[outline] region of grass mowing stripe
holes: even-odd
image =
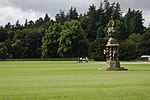
[[[27,100],[25,99],[34,100],[90,100],[110,100],[108,99],[115,100],[146,100],[150,99],[150,65],[146,64],[140,64],[142,65],[135,64],[129,65],[131,64],[125,64],[121,66],[128,68],[130,71],[98,71],[97,68],[104,66],[103,64],[87,63],[78,64],[74,61],[32,61],[7,61],[5,62],[0,62],[0,99],[3,100]]]

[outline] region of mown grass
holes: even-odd
[[[121,66],[128,68],[128,71],[98,71],[97,69],[104,66],[103,64],[93,63],[84,63],[78,64],[73,61],[40,61],[10,61],[6,62],[0,62],[0,99],[3,100],[150,100],[150,65],[146,64],[125,64]]]

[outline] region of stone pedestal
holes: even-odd
[[[128,70],[123,67],[120,67],[120,62],[118,61],[107,61],[106,64],[106,66],[98,69],[100,70],[113,71],[119,71]]]

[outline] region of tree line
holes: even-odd
[[[129,8],[127,13],[123,17],[121,10],[120,4],[115,2],[111,4],[108,0],[104,0],[103,2],[100,2],[100,6],[96,7],[94,4],[90,5],[87,12],[83,14],[79,14],[76,7],[71,7],[67,13],[63,10],[56,14],[55,19],[51,19],[47,13],[44,18],[40,18],[35,21],[30,20],[30,22],[26,19],[24,24],[20,24],[19,20],[17,20],[16,24],[12,25],[10,22],[5,25],[0,27],[0,57],[3,61],[7,58],[39,58],[43,57],[48,58],[57,58],[61,57],[64,58],[85,57],[87,56],[92,59],[97,60],[105,60],[105,56],[103,52],[107,43],[108,38],[107,33],[108,23],[111,18],[112,12],[116,21],[117,33],[117,38],[120,44],[119,53],[120,51],[120,60],[132,60],[144,54],[146,55],[150,55],[150,28],[143,27],[143,22],[144,20],[142,16],[142,11]]]

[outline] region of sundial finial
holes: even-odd
[[[116,33],[115,26],[114,14],[112,12],[111,17],[111,19],[108,24],[108,28],[107,32],[109,37],[113,37],[116,36],[115,31]]]

